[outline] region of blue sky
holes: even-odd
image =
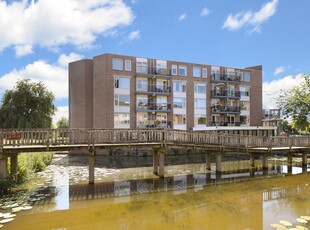
[[[5,90],[13,87],[17,79],[24,78],[30,78],[36,81],[43,81],[56,96],[56,105],[60,108],[57,117],[68,114],[68,80],[67,66],[68,62],[109,52],[129,55],[207,64],[211,64],[235,67],[244,67],[256,65],[263,65],[264,96],[264,108],[274,107],[274,97],[281,88],[286,89],[297,83],[301,73],[309,73],[310,63],[310,13],[310,0],[293,1],[289,0],[258,0],[254,1],[236,0],[232,1],[222,0],[114,0],[42,0],[6,1],[0,0],[0,94],[1,98]]]

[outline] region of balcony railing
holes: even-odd
[[[137,86],[136,92],[138,93],[145,94],[171,94],[171,87],[169,86],[162,86],[154,84],[149,84],[147,85]]]
[[[171,69],[163,68],[153,67],[141,66],[137,66],[136,73],[139,75],[151,75],[166,76],[170,76],[171,74]]]
[[[240,76],[234,75],[212,74],[211,77],[212,82],[240,82]]]
[[[170,112],[171,110],[171,104],[161,103],[149,103],[147,104],[138,104],[137,107],[137,111],[140,112]]]
[[[146,121],[147,122],[137,124],[137,128],[142,129],[146,129],[150,128],[155,129],[164,129],[168,128],[168,126],[166,122],[165,120],[165,122],[161,122],[154,120],[150,120]]]
[[[240,122],[211,122],[211,126],[240,126]]]
[[[214,105],[210,108],[212,109],[212,113],[240,113],[240,107],[238,106],[234,106],[218,105]]]
[[[236,91],[220,90],[212,90],[211,92],[211,96],[217,98],[215,97],[219,97],[222,98],[220,97],[236,98],[240,98],[240,91]]]

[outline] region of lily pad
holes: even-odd
[[[16,216],[16,214],[9,214],[11,215],[7,215],[2,218],[7,219],[12,218]]]
[[[308,221],[302,218],[297,218],[296,220],[301,223],[308,223]]]
[[[4,219],[0,221],[0,224],[6,223],[10,222],[14,220],[14,218],[7,218],[9,219]]]
[[[23,209],[21,210],[28,210],[32,209],[32,206],[25,206],[21,208]]]
[[[299,217],[306,220],[310,220],[310,216],[301,216]]]
[[[291,222],[283,220],[278,221],[281,222],[279,223],[285,226],[292,226],[293,224]]]
[[[23,210],[22,207],[15,207],[17,208],[12,208],[12,211],[10,212],[15,213],[22,211]]]
[[[299,225],[295,227],[299,230],[309,230],[305,227],[303,226],[299,226]]]
[[[286,227],[280,224],[271,224],[271,227],[276,229],[279,230],[283,230],[288,229]]]

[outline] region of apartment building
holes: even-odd
[[[211,130],[215,127],[235,130],[244,127],[262,126],[262,66],[258,66],[243,68],[236,68],[203,64],[199,64],[168,60],[112,54],[104,54],[89,59],[81,60],[69,64],[69,116],[71,128],[142,129],[149,129],[168,128],[182,130]]]

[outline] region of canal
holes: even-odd
[[[249,168],[248,159],[240,154],[231,154],[224,157],[223,167],[223,173],[217,174],[212,163],[212,171],[206,171],[204,162],[206,157],[202,154],[189,154],[180,156],[166,156],[165,161],[165,178],[161,179],[153,175],[152,161],[151,157],[145,156],[96,156],[95,180],[95,185],[88,185],[87,157],[79,156],[55,155],[54,163],[48,167],[45,172],[39,173],[31,185],[32,189],[1,198],[1,206],[0,213],[5,214],[21,206],[29,209],[16,212],[13,221],[3,224],[3,229],[143,229],[272,229],[305,229],[310,227],[306,220],[310,218],[310,184],[309,167],[301,167],[301,163],[298,158],[294,158],[293,167],[286,166],[286,158],[279,156],[269,158],[268,170],[262,170],[261,161],[257,159],[255,168]]]

